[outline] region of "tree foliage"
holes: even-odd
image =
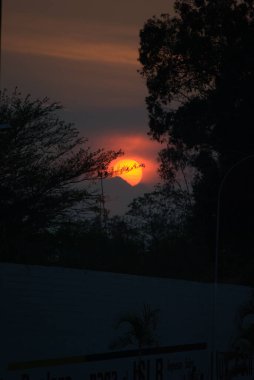
[[[59,118],[58,113],[62,108],[60,104],[50,102],[48,98],[40,99],[33,99],[30,95],[23,97],[17,90],[10,95],[4,90],[0,95],[0,215],[0,227],[1,251],[10,251],[17,245],[22,250],[21,242],[27,241],[28,237],[55,225],[62,218],[74,218],[75,210],[86,214],[95,208],[99,198],[92,186],[94,180],[109,175],[108,169],[110,162],[118,156],[119,152],[99,150],[93,151],[87,146],[87,140],[80,136],[74,125]]]
[[[253,91],[254,85],[254,0],[176,0],[175,5],[175,15],[171,16],[167,14],[149,19],[140,33],[140,49],[141,75],[145,78],[149,94],[146,99],[149,116],[150,133],[153,138],[165,142],[167,147],[160,153],[162,177],[174,186],[181,171],[185,170],[185,176],[191,179],[191,190],[195,201],[193,211],[199,226],[199,233],[214,237],[217,193],[220,182],[229,168],[243,157],[254,153],[254,129],[252,124],[254,101]],[[249,183],[249,193],[239,183],[239,174],[245,172],[240,179],[249,178],[249,166],[243,165],[232,173],[237,186],[230,184],[232,190],[228,192],[230,200],[227,206],[228,220],[232,219],[229,212],[236,200],[242,200],[234,219],[243,218],[243,211],[253,203],[253,186]],[[231,235],[240,230],[235,222],[235,231],[231,230]],[[245,227],[241,231],[243,241]]]
[[[147,193],[133,200],[129,206],[129,209],[127,213],[128,223],[135,232],[135,237],[144,250],[151,251],[155,251],[158,253],[162,248],[164,242],[173,242],[178,239],[182,239],[185,233],[185,228],[189,215],[189,203],[191,200],[188,193],[184,191],[180,192],[179,190],[169,189],[167,187],[157,186],[153,192]]]

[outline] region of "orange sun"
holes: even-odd
[[[142,166],[136,161],[135,160],[126,158],[127,159],[121,159],[116,162],[113,166],[114,176],[118,176],[120,177],[132,186],[136,186],[141,181],[142,177]]]

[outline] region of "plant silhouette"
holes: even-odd
[[[157,345],[158,341],[156,335],[156,331],[158,324],[158,317],[159,309],[152,309],[150,305],[144,303],[142,311],[140,314],[136,313],[127,313],[119,318],[116,324],[116,329],[124,325],[128,325],[128,330],[121,336],[116,340],[110,344],[110,349],[121,349],[130,346],[136,346],[140,350],[145,347]]]

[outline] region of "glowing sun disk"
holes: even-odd
[[[114,176],[118,176],[120,177],[132,186],[136,186],[141,181],[142,177],[142,168],[138,162],[132,159],[129,159],[125,158],[127,159],[122,159],[116,162],[113,167],[114,175]]]

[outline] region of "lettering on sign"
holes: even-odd
[[[217,353],[217,364],[218,380],[228,379],[229,378],[233,380],[235,378],[239,379],[240,378],[250,379],[253,380],[253,376],[254,372],[253,370],[254,364],[254,360],[253,356],[245,355],[238,355],[234,353]]]
[[[90,380],[117,380],[117,372],[115,371],[111,371],[113,372],[101,372],[90,374]]]
[[[175,361],[159,358],[154,361],[148,360],[139,360],[138,362],[134,362],[133,371],[133,380],[162,380],[170,378],[173,378],[173,374],[176,374],[176,378],[180,378],[183,375],[187,379],[204,380],[204,373],[200,370],[197,369],[193,361],[186,359],[183,361]],[[179,377],[178,377],[176,373],[178,371],[180,371]]]
[[[78,356],[66,357],[51,359],[43,359],[24,362],[13,362],[8,365],[8,373],[12,375],[11,380],[168,380],[166,379],[175,380],[203,380],[207,374],[210,356],[207,351],[207,345],[203,343],[149,348],[141,350],[133,350],[101,353]],[[1,380],[9,380],[9,376],[5,377]]]
[[[182,360],[173,360],[167,357],[163,357],[155,358],[151,357],[148,359],[144,358],[132,361],[128,360],[125,364],[125,368],[111,370],[107,369],[103,370],[90,372],[87,378],[87,373],[85,365],[80,368],[78,377],[67,375],[60,375],[46,370],[44,376],[40,370],[40,375],[33,375],[26,373],[22,373],[19,380],[74,380],[78,379],[101,380],[165,380],[169,378],[174,379],[180,379],[184,378],[187,379],[204,380],[204,374],[201,370],[197,369],[195,362],[189,358],[182,358]]]

